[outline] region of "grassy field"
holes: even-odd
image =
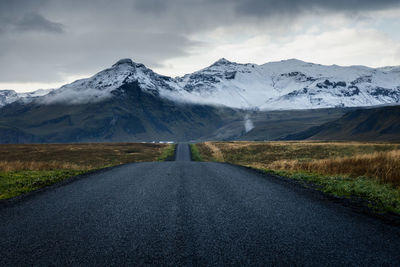
[[[227,162],[259,169],[319,185],[322,191],[339,196],[358,197],[370,201],[371,205],[382,210],[400,212],[400,144],[380,143],[334,142],[204,142],[196,145],[200,159],[206,161],[214,161]]]
[[[0,145],[0,199],[7,199],[42,187],[47,186],[67,178],[102,168],[133,162],[156,161],[164,160],[174,154],[174,145],[141,143],[100,143],[98,144],[44,144],[12,145]]]

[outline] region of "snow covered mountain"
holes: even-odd
[[[258,108],[264,110],[287,109],[304,109],[338,107],[372,106],[386,104],[400,103],[400,67],[388,67],[376,69],[360,66],[343,67],[334,65],[326,66],[309,63],[294,59],[268,63],[262,65],[250,64],[238,64],[225,59],[221,59],[209,67],[194,73],[176,79],[180,90],[170,92],[167,96],[178,99],[204,103],[221,104],[238,108]]]
[[[29,102],[38,97],[44,96],[45,95],[53,91],[55,89],[40,89],[32,92],[22,93],[17,93],[16,91],[12,90],[0,90],[0,107],[4,106],[11,103],[18,101],[24,101]]]
[[[262,65],[252,64],[240,64],[221,59],[210,66],[199,71],[181,77],[173,78],[160,75],[147,68],[142,64],[136,63],[129,59],[121,59],[111,67],[102,71],[87,79],[79,80],[40,96],[34,92],[23,96],[12,91],[0,91],[0,106],[17,101],[22,100],[26,102],[33,101],[44,104],[53,103],[66,103],[73,104],[95,102],[124,93],[120,88],[126,84],[137,83],[143,91],[168,99],[181,102],[220,105],[237,108],[269,110],[284,109],[305,109],[339,107],[371,106],[400,103],[400,67],[369,68],[362,66],[343,67],[334,65],[330,66],[308,63],[294,59],[267,63]]]
[[[157,95],[158,95],[160,90],[172,90],[169,84],[173,83],[173,79],[165,76],[159,75],[147,68],[142,64],[133,62],[131,59],[121,59],[109,68],[102,71],[89,78],[78,80],[70,84],[65,85],[38,100],[43,103],[64,103],[77,104],[98,102],[121,92],[118,90],[122,85],[137,82],[143,91]]]
[[[0,90],[0,107],[8,104],[14,102],[19,99],[18,94],[18,93],[13,90]]]

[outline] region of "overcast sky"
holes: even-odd
[[[284,59],[297,58],[305,61],[323,64],[382,66],[391,65],[400,65],[400,0],[338,0],[334,1],[310,0],[120,0],[0,0],[0,89],[14,89],[20,92],[44,88],[55,88],[79,78],[87,77],[111,65],[121,58],[131,58],[136,62],[141,62],[162,75],[179,76],[205,67],[222,57],[241,63],[251,62],[260,64]]]

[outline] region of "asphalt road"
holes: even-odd
[[[225,164],[190,162],[188,145],[180,145],[177,150],[177,161],[160,163],[140,163],[121,166],[77,180],[69,184],[42,192],[10,206],[0,207],[0,266],[90,265],[94,266],[127,265],[133,266],[142,265],[247,265],[374,266],[400,266],[400,232],[398,227],[388,225],[376,219],[357,213],[342,205],[321,199],[307,190],[243,168]]]

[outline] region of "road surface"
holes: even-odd
[[[355,212],[339,204],[320,199],[303,188],[243,168],[225,164],[191,162],[188,145],[178,145],[176,162],[135,163],[118,167],[83,178],[66,185],[50,189],[11,205],[0,207],[0,266],[90,265],[95,266],[126,265],[171,265],[175,266],[202,265],[273,265],[345,266],[349,265],[370,266],[400,266],[400,239],[399,228]]]

